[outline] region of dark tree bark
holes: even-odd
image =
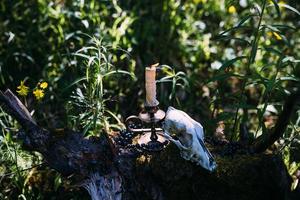
[[[272,132],[270,134],[264,135],[261,136],[256,139],[251,147],[252,151],[256,153],[260,153],[263,152],[273,144],[277,140],[281,137],[282,137],[288,125],[290,118],[293,113],[294,108],[299,101],[300,99],[300,90],[298,90],[298,91],[292,94],[286,99],[283,109]]]
[[[122,179],[123,195],[123,199],[133,200],[138,199],[153,199],[157,200],[170,199],[193,199],[197,200],[222,199],[239,199],[243,200],[264,199],[299,199],[299,189],[293,193],[290,191],[291,179],[280,156],[272,154],[256,154],[242,153],[226,157],[217,155],[225,146],[208,146],[216,158],[218,167],[215,173],[209,173],[200,167],[188,161],[183,160],[180,156],[179,150],[175,146],[171,144],[162,152],[149,155],[138,154],[130,149],[120,149],[116,146],[111,138],[107,137],[100,138],[96,137],[84,138],[82,134],[71,131],[66,131],[64,135],[59,137],[40,127],[34,121],[25,107],[11,91],[7,90],[4,94],[0,93],[0,100],[3,104],[7,112],[10,114],[19,122],[23,129],[20,135],[25,148],[31,151],[37,151],[41,153],[50,167],[65,175],[75,174],[83,180],[93,173],[97,173],[104,176],[117,172]],[[256,152],[261,152],[280,136],[279,132],[284,130],[287,124],[285,119],[280,129],[277,124],[273,135],[270,136],[267,142],[258,140],[251,148]],[[282,112],[289,112],[285,110]]]

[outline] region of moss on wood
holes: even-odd
[[[150,156],[138,158],[137,162],[138,170],[143,171],[146,167],[148,177],[151,176],[160,186],[164,196],[168,199],[196,200],[227,199],[250,200],[265,199],[280,200],[288,198],[290,194],[290,184],[291,180],[288,174],[285,166],[280,156],[272,154],[238,155],[231,157],[223,157],[217,156],[216,159],[218,166],[217,170],[213,173],[209,173],[202,168],[188,161],[183,160],[180,156],[178,149],[173,145],[169,145],[165,150],[158,154]]]

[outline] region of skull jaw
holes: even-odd
[[[185,159],[186,160],[191,161],[202,167],[210,172],[214,172],[217,166],[217,165],[214,159],[208,159],[211,157],[203,150],[204,151],[200,151],[201,148],[199,143],[196,148],[193,146],[193,143],[187,146],[188,145],[184,144],[179,140],[177,140],[173,139],[167,131],[166,131],[162,133],[159,133],[164,137],[169,140],[173,143],[179,148],[181,157]],[[202,156],[201,158],[200,152],[204,152],[202,153],[204,157],[204,159]],[[203,148],[206,148],[204,145]],[[206,151],[208,152],[207,148]]]
[[[214,172],[216,169],[217,165],[214,159],[212,158],[203,150],[200,151],[199,147],[193,147],[193,145],[187,147],[179,141],[177,141],[181,144],[180,146],[184,146],[186,148],[181,148],[179,147],[181,156],[183,158],[186,160],[193,162],[198,165],[199,165],[210,172]],[[207,148],[206,151],[208,151]],[[205,146],[204,148],[206,148]]]

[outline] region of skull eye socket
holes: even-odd
[[[178,132],[176,135],[177,138],[182,138],[183,136],[182,132]]]
[[[188,134],[184,134],[180,133],[182,134],[177,134],[177,136],[181,142],[182,144],[183,142],[184,146],[189,147],[191,146],[193,141],[192,142],[193,136]]]

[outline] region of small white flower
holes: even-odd
[[[211,68],[215,70],[218,70],[222,65],[222,63],[218,61],[213,61],[215,62],[211,63]]]

